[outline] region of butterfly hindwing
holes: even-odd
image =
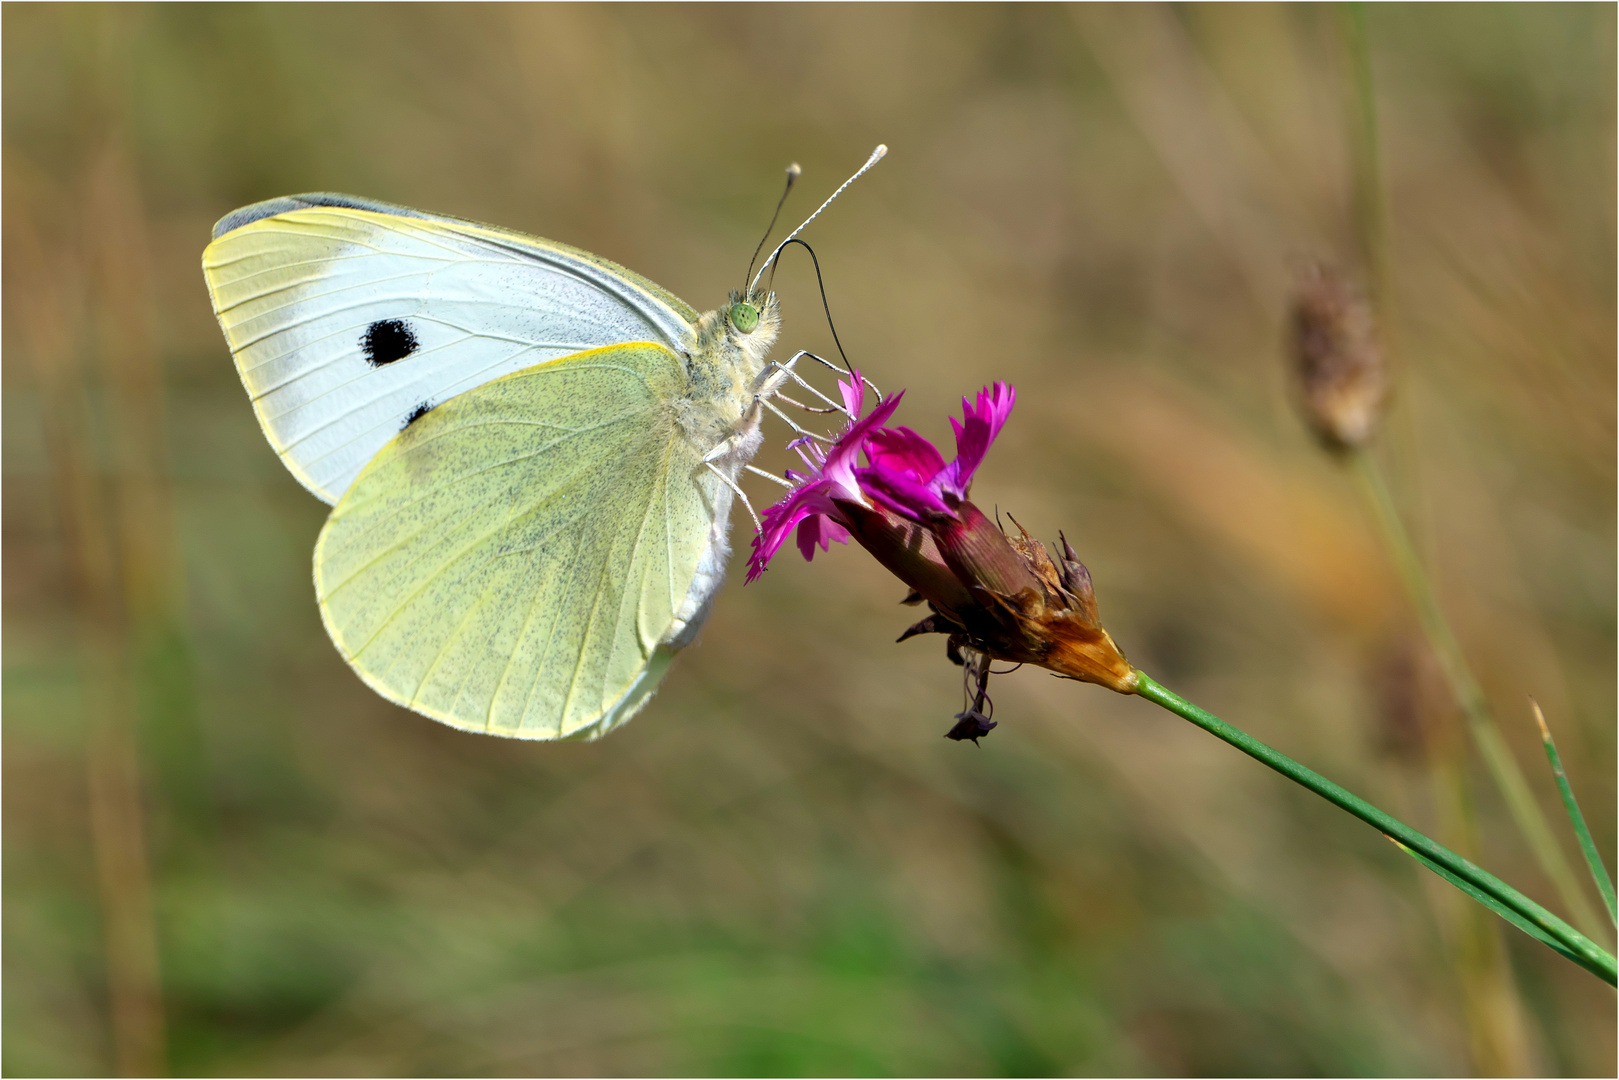
[[[349,663],[383,696],[459,728],[539,740],[600,733],[633,715],[652,692],[707,590],[693,587],[722,541],[729,494],[701,464],[702,451],[680,432],[674,405],[687,381],[682,359],[661,346],[638,344],[598,349],[523,370],[455,397],[411,423],[379,452],[334,509],[315,549],[316,590],[327,629]]]
[[[548,360],[612,344],[650,342],[678,351],[688,348],[696,312],[641,276],[586,252],[513,232],[346,196],[308,194],[245,207],[221,220],[203,260],[213,304],[266,435],[293,473],[325,502],[336,502],[365,465],[414,416],[484,383]]]

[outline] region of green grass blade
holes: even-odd
[[[1376,461],[1364,451],[1353,456],[1356,473],[1376,513],[1377,519],[1424,633],[1465,716],[1467,729],[1515,824],[1577,925],[1595,938],[1608,930],[1579,883],[1578,875],[1555,838],[1549,819],[1536,799],[1523,772],[1502,735],[1485,696],[1440,605],[1432,583],[1402,521]]]
[[[1616,900],[1615,885],[1600,856],[1583,814],[1578,805],[1542,711],[1538,703],[1531,699],[1530,703],[1542,736],[1543,744],[1567,812],[1594,882],[1606,905],[1611,919],[1619,928],[1619,904]]]
[[[1543,942],[1553,946],[1558,952],[1612,985],[1619,985],[1619,968],[1613,956],[1572,926],[1497,877],[1345,789],[1235,727],[1173,693],[1138,669],[1136,693],[1198,726],[1358,818],[1410,850],[1469,895]]]
[[[1581,963],[1579,956],[1551,935],[1513,910],[1420,853],[1397,840],[1390,839],[1398,848],[1472,898],[1527,934],[1576,963]]]

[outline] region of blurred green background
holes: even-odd
[[[9,6],[4,19],[4,1070],[8,1075],[167,1070],[182,1074],[1302,1074],[1613,1073],[1614,995],[1592,977],[1515,932],[1468,943],[1456,905],[1378,835],[1149,704],[1026,670],[993,683],[1000,726],[980,747],[944,741],[961,689],[935,638],[889,644],[912,617],[898,586],[856,549],[778,561],[758,585],[728,584],[705,630],[640,719],[597,745],[524,744],[460,734],[384,703],[352,676],[321,631],[308,568],[325,509],[284,472],[260,434],[209,308],[198,261],[216,217],[280,193],[339,190],[506,225],[606,254],[705,309],[736,287],[791,160],[806,171],[784,218],[799,220],[881,141],[892,155],[811,228],[844,345],[884,389],[909,389],[900,420],[938,439],[960,394],[1002,377],[1022,396],[974,491],[1045,537],[1063,528],[1093,571],[1104,619],[1132,660],[1173,687],[1452,844],[1467,842],[1435,806],[1429,776],[1450,767],[1472,778],[1484,864],[1561,911],[1466,746],[1351,479],[1314,447],[1292,408],[1282,342],[1292,271],[1304,257],[1354,264],[1350,76],[1341,10],[1328,6]],[[1561,821],[1524,697],[1542,702],[1609,860],[1615,832],[1615,7],[1442,5],[1368,11],[1390,237],[1386,336],[1398,386],[1379,451],[1461,636],[1544,806]],[[786,348],[833,349],[802,252],[781,269]],[[781,468],[784,430],[760,459]]]

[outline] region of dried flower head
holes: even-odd
[[[1383,411],[1390,386],[1372,311],[1365,298],[1339,271],[1322,264],[1311,264],[1298,275],[1292,309],[1290,345],[1300,387],[1302,405],[1309,425],[1328,448],[1339,452],[1359,448],[1372,436]]]
[[[908,629],[898,640],[932,632],[947,635],[947,654],[967,669],[969,702],[948,737],[976,740],[992,728],[986,689],[990,659],[1038,665],[1062,675],[1130,694],[1136,689],[1136,673],[1099,622],[1089,575],[1064,537],[1058,559],[1019,526],[1012,537],[968,500],[972,477],[1009,416],[1017,396],[1011,386],[998,382],[963,404],[963,420],[951,419],[958,453],[948,463],[931,443],[910,429],[882,426],[898,406],[901,394],[880,402],[870,414],[861,417],[865,386],[858,374],[840,385],[851,420],[846,430],[825,449],[805,439],[794,444],[809,471],[787,473],[794,486],[783,500],[766,511],[750,560],[749,582],[756,579],[796,526],[799,550],[810,560],[816,549],[853,538],[912,590],[907,602],[928,604],[930,614]]]

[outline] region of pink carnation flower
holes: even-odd
[[[922,525],[938,517],[956,517],[969,491],[972,477],[1015,404],[1015,389],[1000,381],[978,393],[976,404],[963,399],[964,420],[950,419],[957,443],[957,458],[947,464],[934,446],[911,429],[883,427],[903,397],[903,392],[881,401],[870,414],[862,416],[866,387],[858,372],[838,384],[851,421],[849,427],[826,449],[805,438],[792,444],[809,470],[785,474],[795,485],[788,495],[764,513],[761,530],[754,539],[747,581],[756,580],[796,526],[798,548],[808,561],[818,546],[826,551],[832,542],[847,543],[854,527],[847,506],[881,509]],[[856,464],[863,453],[867,465]]]
[[[817,549],[853,539],[912,590],[907,603],[927,603],[930,613],[899,638],[935,633],[948,636],[947,654],[964,668],[966,705],[947,737],[977,740],[994,727],[986,688],[992,659],[1039,665],[1066,677],[1097,683],[1124,693],[1135,692],[1137,675],[1099,622],[1088,573],[1064,538],[1056,555],[1026,534],[1009,536],[968,499],[973,476],[1007,420],[1017,397],[1012,387],[999,381],[963,403],[963,419],[950,419],[956,440],[956,459],[947,463],[934,445],[907,427],[886,427],[902,396],[883,399],[864,417],[864,382],[857,372],[839,385],[851,423],[825,448],[806,438],[793,443],[807,470],[786,473],[793,486],[786,497],[766,511],[753,544],[747,581],[755,581],[795,529],[799,549],[808,561]]]

